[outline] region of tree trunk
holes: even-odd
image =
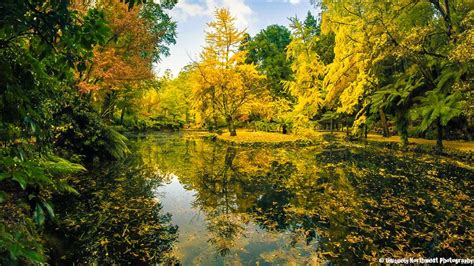
[[[379,113],[382,125],[383,133],[382,132],[383,137],[389,137],[390,134],[387,122],[386,116],[383,110],[379,110]]]
[[[368,129],[367,124],[364,124],[364,137],[367,141]]]
[[[441,123],[441,119],[442,118],[438,117],[436,122],[437,128],[437,134],[436,151],[438,153],[442,153],[443,151],[443,142],[442,144],[443,136],[443,128]]]
[[[227,122],[228,128],[230,135],[231,136],[236,136],[237,134],[236,135],[236,130],[234,125],[234,121],[233,117],[229,115],[227,118]]]
[[[333,119],[331,119],[330,122],[330,131],[332,135],[333,133]]]
[[[282,126],[282,134],[287,134],[287,126],[288,125],[284,124]]]
[[[115,99],[115,91],[110,91],[106,94],[102,107],[102,117],[108,122],[114,121],[113,120],[114,115]]]

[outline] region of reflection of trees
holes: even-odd
[[[233,147],[227,147],[225,154],[220,153],[216,146],[213,146],[209,160],[204,160],[209,163],[199,170],[202,178],[194,185],[198,184],[205,189],[199,191],[196,197],[194,204],[206,212],[206,217],[209,234],[209,241],[215,245],[219,254],[223,256],[229,253],[230,249],[234,246],[236,240],[242,236],[244,229],[242,217],[237,210],[238,206],[238,201],[236,189],[238,189],[237,178],[237,173],[233,164],[236,154],[236,149]],[[194,190],[197,187],[193,186]]]
[[[97,176],[90,176],[79,179],[75,187],[81,192],[76,198],[66,197],[58,208],[61,212],[58,219],[65,231],[56,232],[66,237],[68,246],[66,253],[61,259],[65,263],[78,262],[82,263],[117,264],[153,264],[173,260],[171,253],[173,245],[177,237],[177,227],[170,224],[170,216],[162,214],[160,203],[155,200],[153,190],[161,182],[150,169],[140,167],[141,162],[130,158],[125,162],[116,162],[109,166],[102,166]]]
[[[164,162],[162,168],[178,175],[184,186],[197,191],[194,205],[202,210],[206,215],[209,237],[209,242],[213,243],[221,255],[227,254],[244,232],[246,224],[251,216],[255,223],[269,231],[291,231],[293,235],[293,243],[302,240],[306,244],[313,242],[318,236],[316,229],[320,227],[327,227],[329,223],[325,215],[319,212],[327,212],[331,208],[315,209],[313,205],[324,205],[326,195],[321,187],[330,182],[328,178],[317,176],[295,174],[299,171],[309,171],[305,165],[297,165],[292,158],[286,158],[281,162],[273,155],[273,151],[264,149],[258,150],[230,147],[221,144],[196,141],[194,150],[189,151],[183,143],[176,143],[173,139],[173,148],[167,149],[167,144],[161,146],[161,151],[152,155],[157,162]],[[183,154],[188,154],[188,162],[183,162]],[[310,180],[320,182],[318,186]],[[310,197],[317,197],[317,200],[311,200]],[[168,162],[173,162],[174,167]],[[333,179],[336,184],[338,179]]]
[[[469,254],[469,228],[473,225],[469,222],[470,188],[473,171],[455,165],[428,160],[406,154],[402,156],[384,151],[353,148],[349,149],[317,150],[313,148],[285,149],[274,149],[245,147],[229,148],[223,144],[195,141],[192,150],[181,144],[171,148],[169,153],[157,155],[169,171],[179,175],[181,183],[197,192],[195,205],[205,212],[211,241],[225,255],[243,233],[245,224],[250,220],[269,231],[291,232],[293,244],[303,243],[337,264],[368,263],[379,257],[434,256],[457,257]],[[186,162],[181,159],[188,150],[190,159]]]

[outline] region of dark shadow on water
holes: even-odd
[[[177,227],[170,223],[171,215],[162,213],[162,206],[155,197],[153,190],[161,184],[162,180],[158,174],[151,169],[142,166],[140,158],[131,157],[126,160],[105,165],[95,168],[90,175],[78,177],[74,185],[81,195],[61,197],[56,201],[61,203],[55,207],[60,211],[57,218],[59,225],[56,231],[51,232],[50,244],[54,249],[51,259],[53,264],[70,264],[74,263],[87,264],[95,263],[104,264],[119,264],[146,265],[165,262],[169,263],[175,261],[171,251],[177,236]]]

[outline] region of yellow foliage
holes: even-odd
[[[325,71],[325,67],[314,48],[318,40],[317,36],[312,35],[311,31],[307,28],[298,20],[294,19],[291,26],[293,30],[292,40],[287,48],[287,54],[288,58],[293,60],[291,66],[294,75],[292,80],[283,81],[284,87],[289,90],[292,95],[296,97],[298,101],[295,107],[295,117],[299,117],[303,120],[313,116],[319,109],[323,102],[322,79]]]
[[[258,73],[255,64],[245,64],[246,52],[238,50],[244,38],[244,32],[237,29],[234,24],[235,18],[231,16],[227,9],[218,9],[215,14],[216,20],[212,22],[208,23],[209,28],[206,34],[206,40],[207,44],[201,54],[201,61],[195,64],[195,70],[192,76],[193,84],[193,92],[195,103],[195,109],[199,111],[202,117],[213,117],[220,115],[226,119],[229,124],[229,127],[233,127],[233,122],[242,110],[242,107],[254,99],[262,92],[262,86],[258,83],[265,78]]]
[[[238,143],[271,143],[292,142],[304,139],[300,137],[293,135],[265,132],[256,132],[240,131],[237,137],[231,137],[228,132],[218,136],[218,140],[219,139],[226,141],[230,141]]]

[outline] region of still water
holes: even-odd
[[[131,138],[133,154],[126,160],[101,166],[75,181],[80,195],[61,199],[58,230],[51,233],[51,246],[58,246],[52,254],[52,262],[143,264],[172,263],[209,265],[322,264],[363,264],[377,262],[379,258],[429,257],[473,257],[472,197],[474,171],[472,166],[438,157],[409,153],[401,153],[373,147],[330,143],[307,147],[291,147],[233,146],[204,139],[202,135],[187,133],[138,135]]]

